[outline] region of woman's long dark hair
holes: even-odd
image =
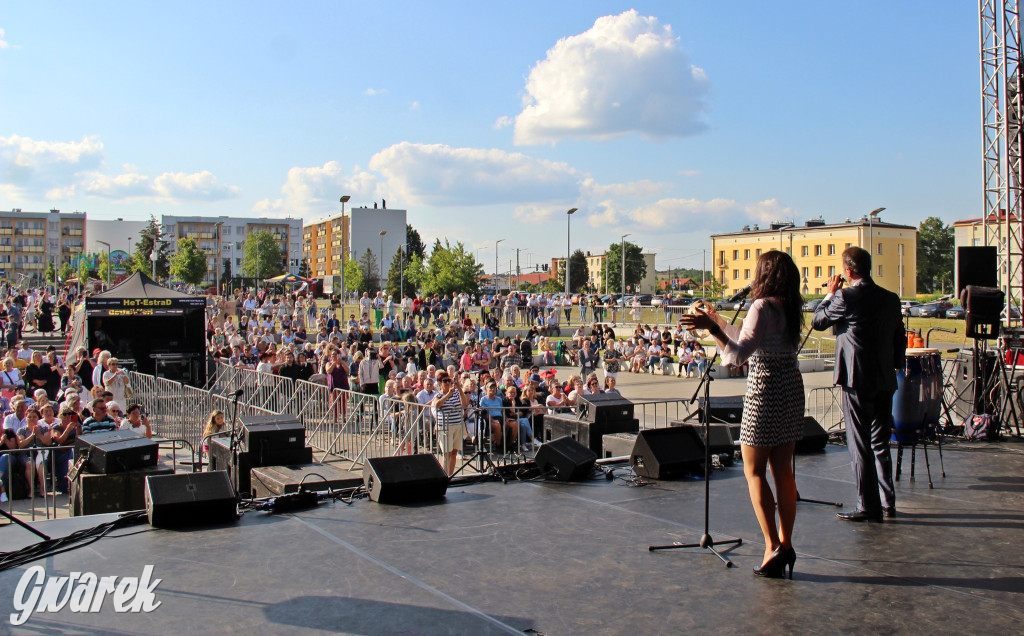
[[[795,347],[799,344],[804,322],[802,309],[803,301],[800,292],[800,273],[793,260],[787,253],[775,250],[771,250],[758,257],[752,288],[752,299],[776,298],[780,301],[783,312],[786,318],[786,336]]]

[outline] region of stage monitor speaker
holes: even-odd
[[[380,503],[410,503],[444,498],[447,489],[448,477],[438,460],[431,454],[378,457],[366,459],[363,469],[363,480],[370,499]]]
[[[742,417],[743,405],[743,396],[730,396],[726,397],[710,397],[709,414],[711,424],[718,423],[739,426]],[[698,401],[700,409],[699,421],[703,424],[704,418],[704,399],[702,396]]]
[[[724,424],[710,424],[709,429],[711,441],[711,454],[716,455],[721,455],[726,454],[730,456],[737,450],[732,433],[729,426]],[[687,427],[693,428],[696,432],[702,443],[704,443],[704,424],[686,424]]]
[[[802,425],[803,431],[801,439],[796,442],[795,447],[795,452],[800,453],[806,453],[819,451],[823,451],[827,444],[829,436],[823,427],[813,417],[807,416],[803,418]]]
[[[286,415],[272,415],[268,416],[250,416],[239,418],[242,429],[241,437],[245,450],[255,455],[261,452],[274,451],[289,448],[300,448],[305,446],[305,432],[303,424],[294,416]]]
[[[534,460],[537,466],[548,479],[559,481],[580,481],[589,477],[597,458],[597,454],[592,450],[569,437],[563,437],[544,444],[538,450]]]
[[[674,478],[697,472],[703,463],[705,456],[704,443],[694,427],[688,426],[644,430],[639,433],[631,455],[630,462],[634,471],[638,476],[661,480]]]
[[[1003,291],[994,287],[984,287],[969,285],[961,293],[961,304],[965,312],[967,338],[992,339],[998,336],[1002,313],[1005,303],[1005,295]]]
[[[106,432],[85,434],[75,440],[75,452],[76,458],[88,454],[87,469],[91,473],[104,474],[129,471],[158,465],[158,446],[157,442],[130,431],[110,431]]]
[[[585,395],[580,398],[580,409],[581,419],[594,423],[602,424],[634,420],[634,406],[631,401],[617,394],[597,394],[595,395]]]
[[[957,270],[956,287],[958,298],[966,287],[971,285],[983,287],[998,287],[997,248],[993,246],[962,246],[957,248]]]
[[[184,473],[161,476],[150,476],[146,478],[145,501],[149,524],[159,528],[170,528],[208,525],[232,522],[238,519],[236,499],[228,473],[224,471]]]

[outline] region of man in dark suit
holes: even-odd
[[[832,276],[827,284],[828,294],[816,309],[813,319],[813,329],[823,330],[834,326],[836,337],[836,356],[834,383],[843,389],[843,407],[848,445],[858,492],[858,506],[855,511],[836,515],[841,519],[853,521],[882,521],[883,516],[895,516],[895,498],[889,444],[893,424],[892,409],[893,395],[897,387],[897,369],[904,365],[906,345],[899,296],[876,285],[871,277],[871,254],[862,248],[850,246],[842,254],[843,272],[850,285],[844,289],[841,276]]]

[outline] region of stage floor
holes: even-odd
[[[1024,615],[1024,443],[947,445],[943,480],[936,451],[930,451],[935,489],[929,491],[920,452],[916,483],[909,483],[909,469],[897,485],[899,516],[880,525],[837,521],[834,507],[801,503],[797,520],[795,581],[763,580],[751,575],[764,550],[750,506],[740,464],[713,473],[710,532],[718,540],[742,536],[743,545],[727,551],[737,567],[728,570],[714,555],[699,549],[649,553],[648,545],[699,540],[703,523],[703,482],[696,479],[632,487],[624,481],[596,480],[580,484],[495,482],[452,488],[443,503],[400,507],[359,500],[350,506],[336,502],[291,516],[247,512],[238,524],[185,532],[129,528],[84,548],[39,562],[51,576],[86,570],[101,576],[139,576],[148,563],[162,581],[154,594],[162,604],[151,614],[115,614],[108,599],[99,614],[36,614],[20,629],[7,622],[22,569],[0,574],[0,610],[10,631],[143,634],[194,633],[284,634],[322,632],[361,634],[455,634],[538,633],[550,636],[571,634],[792,633],[1017,633]],[[851,510],[854,494],[846,448],[831,446],[823,453],[798,457],[798,481],[803,497],[844,501]],[[33,542],[28,533],[18,527],[0,528],[0,547],[5,551]],[[49,521],[39,526],[58,536],[108,517]]]

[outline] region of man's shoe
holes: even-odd
[[[882,522],[883,518],[882,514],[880,513],[873,514],[862,510],[855,510],[855,511],[844,513],[837,513],[837,518],[844,520],[858,522],[872,521],[873,522]]]
[[[883,511],[884,517],[888,518],[892,518],[896,517],[896,511],[895,507],[891,506],[883,507]]]

